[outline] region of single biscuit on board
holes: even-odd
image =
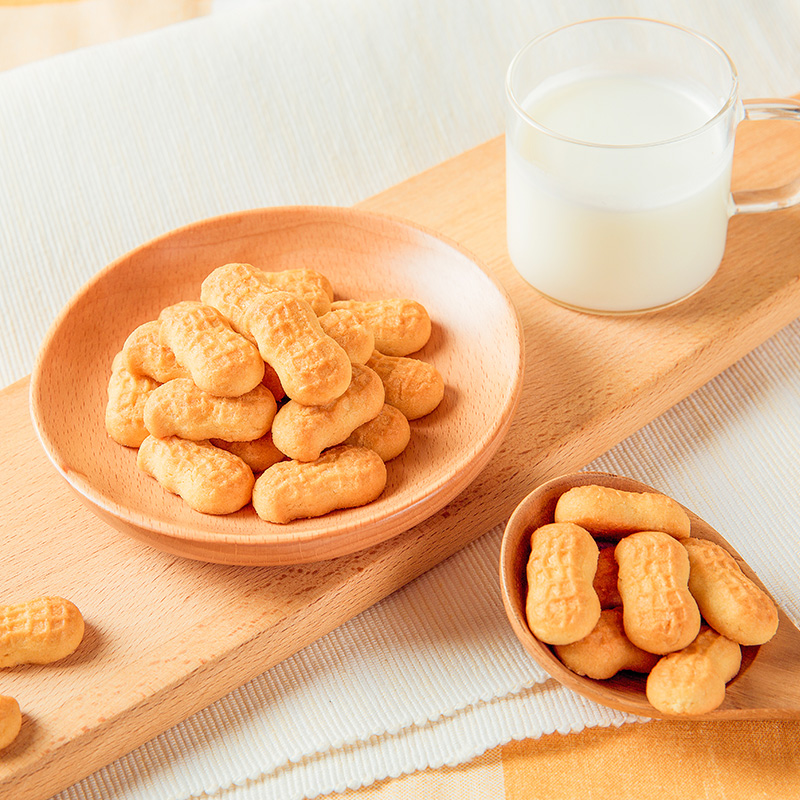
[[[145,375],[134,374],[126,367],[123,354],[118,352],[113,361],[112,372],[109,380],[107,393],[108,397],[105,413],[105,427],[109,436],[119,444],[130,447],[138,447],[148,434],[144,419],[144,411],[148,398],[159,385],[157,381]]]
[[[703,617],[717,632],[742,645],[760,645],[770,640],[778,629],[778,612],[773,600],[744,574],[734,558],[725,549],[710,541],[696,538],[688,538],[681,541],[688,554],[690,565],[689,588],[697,603]]]
[[[385,488],[387,477],[386,467],[378,454],[368,448],[340,445],[324,452],[317,460],[310,462],[283,461],[267,469],[256,481],[252,496],[253,505],[260,518],[273,523],[284,524],[296,519],[318,517],[335,510],[362,506],[376,499]]]
[[[591,535],[579,526],[569,523],[550,523],[537,528],[531,535],[531,549],[526,568],[528,587],[526,602],[526,616],[530,629],[539,640],[548,644],[566,644],[580,640],[589,634],[598,622],[601,610],[599,600],[592,585],[598,558],[598,547]]]
[[[43,596],[21,603],[0,606],[0,667],[11,667],[22,664],[45,664],[60,660],[73,653],[82,641],[85,627],[81,612],[71,601],[55,596]]]
[[[126,367],[135,375],[145,375],[161,383],[181,377],[190,377],[189,372],[179,364],[173,351],[161,340],[161,321],[153,320],[139,326],[129,335],[124,344],[123,351]]]
[[[598,680],[607,680],[622,670],[628,670],[641,673],[648,673],[659,660],[659,656],[642,650],[631,643],[624,632],[622,607],[604,609],[596,626],[586,637],[571,644],[554,646],[555,653],[565,666],[577,674]]]
[[[187,369],[196,385],[205,391],[218,396],[233,397],[245,394],[257,386],[264,376],[264,363],[258,350],[253,343],[235,331],[215,308],[200,302],[192,301],[183,301],[164,309],[159,316],[162,340],[174,353],[179,363]]]
[[[444,396],[444,381],[436,368],[431,364],[417,359],[385,355],[375,350],[366,365],[378,373],[383,383],[385,391],[385,402],[395,407],[409,420],[415,420],[425,416],[437,408]]]
[[[11,744],[16,738],[21,728],[22,722],[22,717],[20,708],[18,702],[12,697],[0,695],[0,750]]]
[[[648,676],[646,687],[646,695],[649,702],[662,713],[680,715],[696,715],[705,714],[719,707],[725,699],[726,685],[738,673],[741,663],[741,646],[704,625],[695,640],[684,649],[666,656],[657,663]]]
[[[597,485],[576,486],[562,494],[557,503],[554,515],[555,521],[573,522],[587,529],[594,535],[617,537],[633,532],[648,530],[663,531],[679,539],[689,537],[691,524],[688,514],[674,499],[655,492],[630,492]]]
[[[191,379],[176,379],[160,386],[151,393],[145,405],[144,416],[145,426],[151,435],[160,438],[174,435],[186,439],[197,441],[214,438],[230,441],[249,441],[260,438],[269,430],[277,409],[275,399],[266,387],[261,384],[246,394],[238,397],[221,397],[210,394],[197,387]]]
[[[312,461],[318,458],[323,450],[341,443],[358,427],[379,414],[384,404],[384,391],[382,382],[374,371],[360,364],[352,364],[352,379],[349,387],[341,396],[324,406],[306,406],[291,400],[278,411],[272,425],[273,441],[278,449],[292,459],[300,461]]]
[[[384,462],[389,461],[402,453],[406,448],[410,440],[411,430],[408,420],[399,410],[388,404],[384,404],[379,414],[375,417],[356,428],[344,443],[370,448],[378,453]]]
[[[262,472],[269,467],[285,458],[285,454],[282,454],[274,444],[270,431],[259,439],[241,442],[230,442],[219,439],[211,439],[211,443],[215,446],[233,453],[240,458],[255,472]]]
[[[619,541],[614,550],[619,569],[618,586],[623,603],[625,631],[629,639],[637,646],[651,653],[664,654],[682,649],[692,642],[700,629],[701,619],[697,605],[688,588],[689,560],[685,549],[677,539],[662,531],[644,531],[631,534]]]
[[[346,309],[352,312],[362,324],[372,332],[375,342],[375,349],[387,355],[398,356],[406,356],[419,350],[429,341],[432,328],[430,317],[424,306],[417,301],[401,298],[363,301],[353,300],[344,300],[334,301],[331,306],[332,310]]]
[[[363,364],[367,362],[373,352],[375,345],[374,337],[371,331],[359,321],[353,313],[345,309],[337,309],[320,316],[319,320],[323,330],[343,347],[352,362]]]
[[[137,462],[139,469],[157,480],[167,491],[179,495],[190,507],[198,512],[215,515],[229,514],[239,510],[250,501],[254,482],[253,472],[242,460],[230,452],[216,447],[207,441],[191,441],[172,436],[161,438],[149,436],[139,448]]]

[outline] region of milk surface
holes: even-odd
[[[685,297],[710,279],[722,258],[731,206],[730,185],[732,142],[721,125],[707,124],[722,103],[696,85],[648,75],[578,73],[557,77],[541,85],[522,105],[536,125],[512,124],[507,139],[507,204],[509,253],[517,269],[536,289],[558,301],[581,308],[610,311],[634,311],[661,306]]]

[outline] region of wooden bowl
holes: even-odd
[[[584,472],[561,476],[541,485],[524,499],[509,518],[501,544],[500,575],[502,598],[509,621],[522,646],[548,674],[571,689],[593,701],[619,710],[646,717],[663,718],[669,716],[658,711],[647,701],[645,693],[646,676],[624,671],[607,680],[595,680],[577,675],[561,663],[550,646],[537,639],[528,626],[525,613],[525,603],[527,592],[526,567],[530,552],[530,536],[536,528],[552,521],[556,503],[561,494],[574,486],[592,484],[607,486],[625,491],[652,492],[657,490],[630,478],[602,473]],[[800,633],[783,611],[779,610],[779,628],[773,639],[759,647],[742,647],[742,664],[738,675],[727,685],[726,698],[720,707],[702,716],[703,719],[800,718]],[[723,547],[734,557],[745,574],[766,592],[766,588],[746,563],[717,531],[689,509],[685,509],[691,519],[691,536],[711,540]]]
[[[519,398],[524,358],[520,321],[507,293],[464,250],[432,233],[396,219],[352,209],[324,207],[287,207],[247,211],[201,221],[152,240],[110,264],[81,289],[55,321],[38,356],[31,382],[31,416],[43,447],[60,474],[95,513],[112,526],[169,553],[217,563],[271,565],[318,561],[359,551],[401,533],[438,511],[472,482],[497,449],[510,424]],[[136,450],[115,444],[104,431],[104,416],[112,359],[135,326],[157,317],[162,308],[184,299],[199,299],[200,283],[216,266],[231,262],[247,262],[267,271],[308,267],[328,275],[339,298],[411,297],[426,305],[434,323],[431,339],[415,356],[434,364],[446,380],[445,398],[433,413],[412,423],[412,439],[405,453],[388,464],[388,486],[375,503],[281,526],[261,521],[249,505],[238,513],[218,517],[200,514],[136,469]]]

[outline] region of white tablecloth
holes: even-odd
[[[744,96],[784,95],[800,91],[800,7],[795,0],[695,0],[543,3],[517,0],[276,0],[246,5],[115,44],[86,49],[0,74],[0,386],[29,374],[38,347],[55,315],[77,289],[107,262],[155,235],[200,218],[246,208],[297,203],[350,205],[503,132],[503,77],[509,59],[524,41],[559,24],[599,14],[638,14],[676,21],[707,33],[725,46],[740,69]],[[627,715],[598,707],[548,681],[512,638],[497,592],[498,529],[368,611],[189,720],[59,795],[64,800],[186,798],[208,793],[231,800],[308,797],[432,766],[459,763],[508,740],[632,721]],[[798,453],[800,441],[800,327],[797,321],[710,383],[589,466],[638,478],[673,495],[727,534],[793,620],[800,620]],[[429,611],[446,603],[454,612],[443,619]]]

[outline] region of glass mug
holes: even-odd
[[[775,210],[800,202],[800,179],[776,189],[731,194],[730,183],[736,126],[744,119],[788,118],[800,121],[800,102],[789,100],[740,100],[736,69],[724,50],[704,36],[675,25],[638,18],[602,18],[567,25],[528,43],[514,58],[507,73],[506,177],[507,181],[507,245],[512,262],[524,279],[548,299],[577,310],[608,314],[638,313],[671,305],[696,292],[711,279],[723,258],[729,218],[734,214]]]

